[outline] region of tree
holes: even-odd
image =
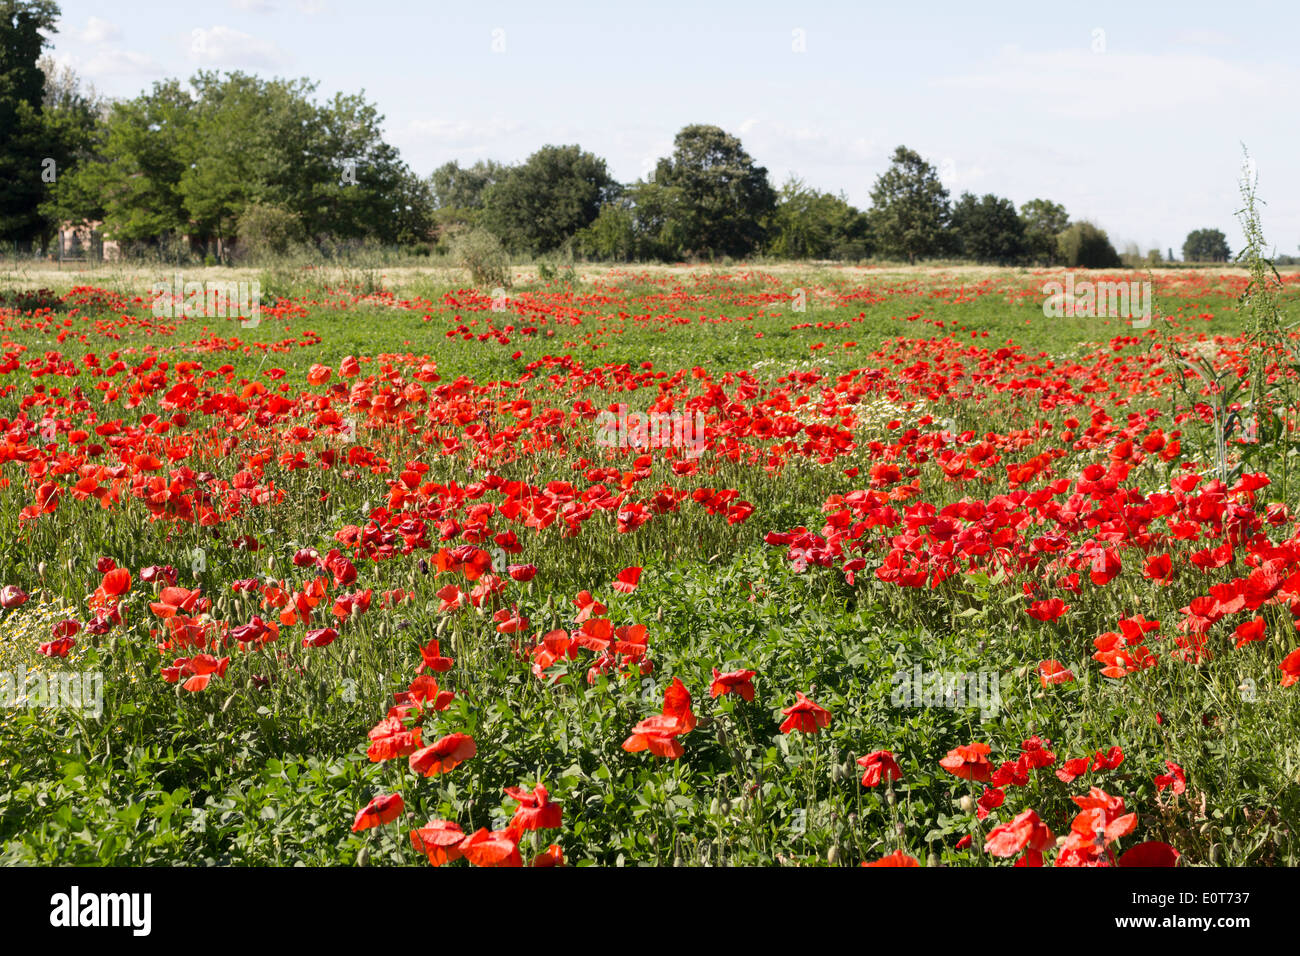
[[[630,200],[626,196],[603,204],[596,219],[588,226],[578,233],[575,244],[579,253],[584,256],[599,260],[627,261],[633,258],[637,250],[635,218]]]
[[[39,208],[42,219],[41,242],[43,252],[63,221],[79,222],[102,219],[102,203],[97,195],[80,192],[71,187],[76,181],[73,175],[82,164],[93,162],[102,148],[103,120],[108,111],[107,104],[96,95],[92,87],[83,90],[80,79],[70,66],[59,67],[49,56],[39,61],[46,78],[42,106],[42,124],[49,151],[51,181],[47,182],[45,197]]]
[[[374,238],[382,242],[423,241],[431,229],[431,197],[381,135],[383,117],[359,95],[338,95],[322,105],[312,99],[316,86],[308,81],[267,80],[241,73],[201,72],[189,81],[193,94],[176,80],[155,84],[151,92],[114,105],[103,126],[101,154],[79,164],[65,185],[61,179],[56,196],[60,210],[92,215],[91,200],[101,204],[106,233],[121,241],[153,243],[184,234],[198,250],[215,242],[220,252],[243,231],[246,236],[277,209],[286,235],[317,240]],[[251,218],[244,218],[251,207],[260,207]]]
[[[657,233],[652,242],[673,258],[681,256],[746,256],[759,248],[765,238],[767,221],[776,208],[776,195],[768,180],[766,168],[755,165],[739,139],[712,125],[689,125],[676,134],[673,155],[658,161],[652,186],[640,190],[642,203],[655,207],[654,217],[659,219]]]
[[[873,206],[869,214],[873,233],[881,253],[915,262],[917,258],[937,255],[943,250],[949,218],[949,194],[940,181],[936,170],[917,153],[900,145],[894,153],[889,169],[877,179],[871,193]]]
[[[1122,264],[1121,260],[1105,232],[1089,221],[1082,221],[1071,225],[1058,236],[1058,257],[1065,266],[1073,268],[1115,268]]]
[[[867,216],[849,204],[844,197],[807,188],[799,178],[791,176],[778,192],[778,203],[772,220],[769,253],[775,256],[792,259],[866,259],[870,254],[871,248]]]
[[[42,218],[37,208],[45,196],[46,183],[42,178],[50,152],[49,137],[42,120],[45,76],[39,65],[42,52],[49,41],[44,34],[54,31],[59,11],[53,0],[0,0],[0,132],[0,217],[0,241],[28,241],[42,232]]]
[[[429,177],[436,210],[481,210],[483,193],[490,186],[503,178],[508,169],[505,165],[491,160],[479,160],[473,166],[462,168],[458,161],[451,161],[437,168]]]
[[[54,200],[68,219],[103,219],[105,233],[124,243],[153,242],[172,234],[185,234],[190,220],[179,185],[188,163],[195,132],[194,101],[177,80],[155,83],[151,91],[113,105],[99,135],[101,145],[98,153],[58,180]]]
[[[1197,229],[1189,233],[1182,247],[1184,260],[1191,262],[1226,262],[1231,254],[1224,234],[1219,229]]]
[[[1030,261],[1040,265],[1054,265],[1059,257],[1058,238],[1069,226],[1069,218],[1063,205],[1044,199],[1034,199],[1022,204],[1020,212],[1025,238],[1025,254]]]
[[[968,191],[962,195],[952,210],[951,223],[957,251],[960,256],[983,263],[1011,264],[1020,260],[1025,252],[1024,225],[1011,201],[989,193],[978,199]]]
[[[558,249],[597,218],[602,204],[617,193],[617,185],[607,171],[605,161],[575,145],[542,147],[522,164],[509,170],[504,177],[484,190],[481,223],[500,238],[507,248],[543,254]]]

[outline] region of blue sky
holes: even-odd
[[[443,2],[439,0],[214,0],[203,4],[158,0],[61,0],[62,18],[51,51],[107,96],[132,97],[158,80],[210,67],[317,80],[322,94],[363,91],[386,117],[386,136],[422,176],[449,159],[518,161],[546,143],[577,143],[606,159],[614,176],[628,182],[645,174],[686,123],[712,123],[734,132],[778,186],[792,171],[817,188],[843,192],[860,207],[896,145],[907,144],[935,163],[952,192],[997,193],[1020,203],[1039,196],[1062,202],[1074,218],[1091,218],[1108,230],[1114,243],[1178,250],[1191,228],[1221,227],[1235,253],[1241,242],[1236,220],[1243,140],[1256,160],[1266,237],[1282,254],[1300,253],[1300,126],[1295,119],[1295,92],[1300,89],[1300,5],[1249,3],[829,3],[756,0],[747,3]]]

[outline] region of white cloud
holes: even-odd
[[[149,55],[123,49],[114,48],[97,51],[82,65],[77,67],[77,71],[89,79],[122,76],[157,76],[164,72],[161,66]]]
[[[1045,126],[1048,120],[1113,118],[1122,114],[1150,114],[1155,103],[1164,122],[1174,110],[1193,109],[1200,116],[1208,106],[1250,102],[1300,84],[1300,71],[1266,64],[1240,65],[1201,53],[1132,54],[1119,52],[1092,53],[1088,48],[1032,52],[1008,45],[980,72],[932,79],[931,87],[984,96],[986,105],[996,105],[998,97],[1014,102],[1026,100],[1044,110]]]
[[[486,120],[474,120],[433,118],[413,120],[407,125],[404,138],[424,142],[435,142],[438,146],[446,148],[459,148],[475,151],[484,150],[494,145],[494,141],[519,131],[522,126],[518,122],[497,117]]]
[[[93,45],[102,45],[118,38],[121,34],[120,29],[113,23],[95,16],[90,16],[87,21],[85,26],[75,34],[82,42]]]
[[[189,33],[188,58],[201,64],[240,68],[275,67],[282,65],[285,58],[273,43],[225,26],[214,26],[210,28],[196,28]]]

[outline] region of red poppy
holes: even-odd
[[[389,823],[396,819],[404,811],[404,803],[400,794],[376,796],[361,810],[357,813],[352,827],[354,833],[373,827]]]
[[[1024,850],[1042,852],[1050,848],[1055,842],[1051,831],[1040,819],[1034,809],[1027,809],[1011,821],[1000,825],[991,830],[984,845],[985,852],[997,857],[1008,858],[1014,856]]]
[[[751,680],[756,676],[756,671],[744,669],[721,674],[715,667],[712,671],[712,682],[710,686],[710,696],[714,698],[724,694],[737,693],[744,701],[754,701],[755,691]]]
[[[613,589],[622,593],[630,593],[636,589],[643,569],[635,566],[625,568],[618,573],[615,580],[612,585]]]
[[[831,712],[812,701],[801,692],[796,692],[797,699],[795,704],[781,710],[786,715],[786,719],[780,726],[781,733],[788,734],[796,730],[804,733],[817,734],[821,728],[829,727],[832,717]]]
[[[1057,620],[1070,609],[1070,605],[1065,604],[1061,598],[1053,598],[1041,600],[1035,602],[1026,608],[1026,612],[1030,617],[1040,621],[1049,622]]]
[[[987,758],[992,749],[986,744],[977,742],[967,745],[959,746],[949,751],[946,757],[939,761],[940,766],[957,777],[978,782],[988,782],[994,770]]]
[[[919,861],[900,850],[897,850],[893,853],[870,862],[862,862],[861,867],[920,867]]]
[[[1169,787],[1175,795],[1183,794],[1186,788],[1185,775],[1180,765],[1170,761],[1164,761],[1170,773],[1157,775],[1153,778],[1158,792],[1162,792]]]
[[[522,866],[522,860],[518,848],[519,831],[509,828],[499,831],[492,831],[482,828],[463,840],[459,846],[459,851],[472,865],[482,867],[515,867]]]
[[[1168,844],[1157,841],[1148,841],[1133,846],[1119,856],[1117,863],[1122,867],[1175,867],[1180,856],[1179,852]]]
[[[857,759],[856,763],[864,768],[864,774],[861,780],[861,786],[875,788],[883,781],[901,779],[901,769],[898,765],[892,752],[888,750],[878,750]]]
[[[410,831],[411,842],[416,851],[424,854],[432,866],[438,866],[462,857],[460,846],[466,837],[458,823],[444,820],[431,820],[423,827]]]
[[[1071,682],[1075,680],[1073,672],[1063,666],[1060,662],[1053,659],[1049,659],[1040,663],[1038,667],[1041,685],[1045,688],[1051,685],[1056,685]]]
[[[416,751],[409,756],[408,760],[411,771],[427,777],[448,772],[458,765],[476,754],[475,742],[471,736],[460,733],[454,733],[443,737],[433,744]]]
[[[560,805],[550,802],[549,794],[545,787],[539,784],[531,792],[520,788],[505,788],[505,793],[520,804],[510,822],[510,827],[525,831],[560,828],[562,818],[562,809]]]

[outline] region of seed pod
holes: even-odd
[[[833,866],[838,864],[840,854],[838,846],[831,846],[827,852],[827,863]]]

